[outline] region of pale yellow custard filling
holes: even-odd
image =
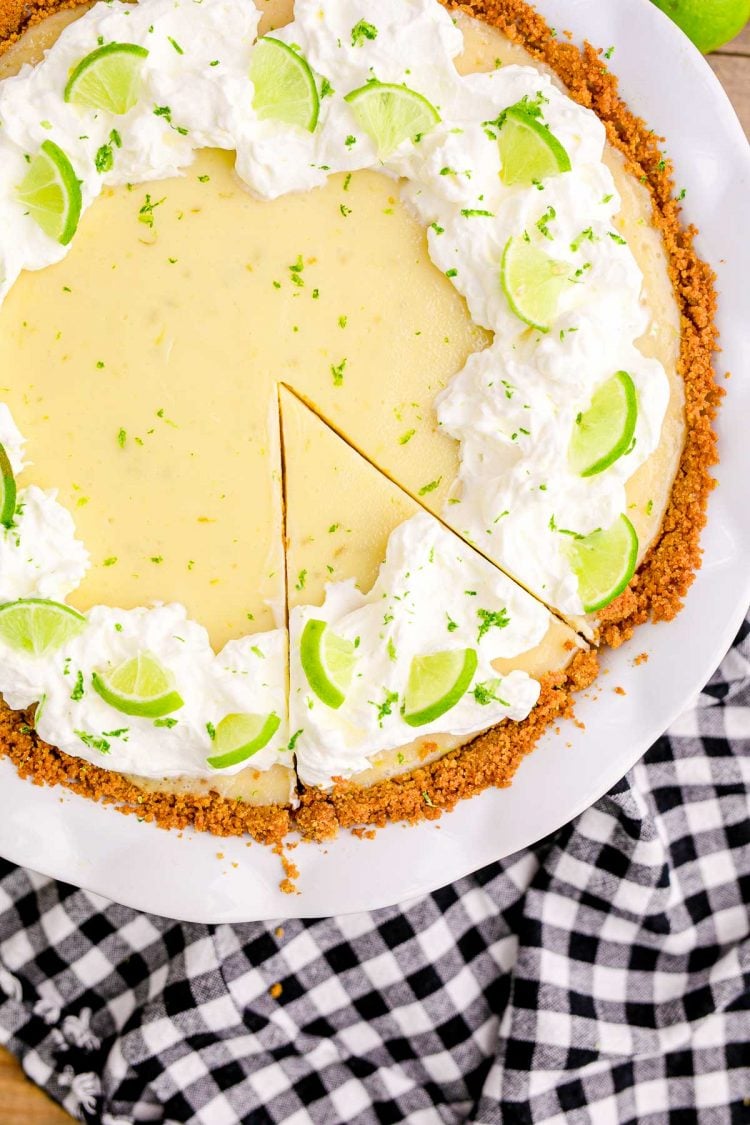
[[[424,231],[399,202],[397,184],[372,172],[334,176],[321,190],[261,204],[234,178],[232,154],[205,151],[182,179],[107,190],[84,217],[70,253],[61,264],[20,278],[0,313],[0,393],[26,437],[29,468],[20,482],[57,488],[92,556],[92,569],[70,602],[83,610],[99,602],[126,608],[156,600],[178,600],[208,629],[216,649],[230,638],[283,623],[285,598],[278,385],[286,382],[371,461],[439,514],[457,472],[458,446],[436,428],[433,398],[489,336],[471,323],[464,302],[428,259]],[[618,153],[607,155],[624,206],[618,222],[644,274],[644,294],[653,322],[640,347],[665,365],[672,393],[660,447],[628,484],[628,513],[639,535],[642,557],[660,526],[682,446],[684,431],[682,388],[676,372],[680,325],[660,236],[651,224],[649,195],[628,174]],[[378,523],[351,527],[352,543],[328,563],[304,538],[289,512],[289,603],[319,601],[326,574],[371,584],[401,509],[396,503]],[[461,21],[467,44],[461,69],[489,69],[496,61],[523,62],[523,53],[491,29]],[[528,660],[528,670],[539,676],[570,658],[570,636],[561,624]],[[306,455],[312,496],[331,497],[337,481],[316,446]],[[255,774],[252,786],[237,791],[271,800]],[[52,42],[63,21],[49,27]],[[23,61],[17,49],[9,64]]]

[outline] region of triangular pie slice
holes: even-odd
[[[508,715],[523,719],[539,696],[538,681],[566,667],[583,646],[576,633],[461,540],[356,452],[292,393],[281,388],[290,630],[290,724],[300,778],[305,785],[329,788],[339,779],[367,786],[434,761]],[[443,716],[412,725],[407,684],[414,658],[455,651],[476,653],[478,661],[459,702]],[[310,639],[321,624],[343,642],[343,665],[351,655],[353,668],[347,685],[347,669],[332,671],[333,682],[340,676],[342,701],[334,707],[310,650]]]

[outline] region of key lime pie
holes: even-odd
[[[350,827],[432,816],[490,785],[508,785],[523,756],[596,674],[598,646],[620,644],[643,620],[674,617],[696,569],[714,458],[713,274],[695,255],[652,132],[626,109],[599,52],[560,40],[522,0],[481,0],[449,10],[434,0],[267,0],[260,11],[248,0],[148,0],[27,8],[0,1],[0,560],[0,747],[24,775],[113,803],[148,820],[277,842],[293,827],[318,840]]]

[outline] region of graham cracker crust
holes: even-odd
[[[617,647],[645,620],[670,621],[679,611],[701,561],[700,534],[705,525],[708,497],[715,484],[709,470],[718,460],[713,422],[723,392],[716,383],[711,359],[717,348],[715,275],[695,250],[696,227],[682,225],[671,163],[660,153],[660,140],[619,96],[617,79],[608,70],[600,50],[587,43],[581,48],[558,36],[525,0],[471,0],[446,6],[493,25],[557,74],[574,100],[595,111],[606,127],[609,142],[625,156],[630,171],[650,190],[654,222],[662,234],[681,317],[681,348],[678,370],[684,382],[687,429],[685,444],[661,531],[627,589],[599,615],[598,645]],[[490,787],[508,787],[523,757],[531,751],[550,724],[572,713],[575,693],[593,683],[598,671],[597,651],[576,654],[567,670],[544,677],[539,702],[527,719],[519,723],[503,723],[429,765],[366,789],[342,780],[328,793],[300,788],[300,808],[254,807],[217,795],[145,793],[122,775],[96,767],[47,745],[34,732],[31,717],[0,704],[0,756],[8,756],[21,776],[39,784],[58,785],[168,829],[191,827],[220,836],[248,835],[264,843],[278,845],[293,828],[309,840],[333,838],[341,827],[383,826],[389,821],[434,820],[459,802]],[[75,0],[0,0],[0,54],[30,26],[58,11],[78,6]]]

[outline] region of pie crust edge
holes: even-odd
[[[708,497],[716,483],[709,470],[719,460],[713,422],[723,392],[717,385],[711,361],[717,347],[715,274],[694,250],[696,228],[682,225],[670,162],[662,157],[657,136],[620,99],[617,80],[607,69],[600,50],[587,43],[581,48],[555,35],[544,19],[523,0],[471,0],[467,3],[445,5],[494,26],[557,74],[574,100],[595,111],[606,127],[608,141],[624,155],[629,171],[647,187],[652,199],[654,224],[662,232],[672,282],[681,315],[681,343],[678,370],[684,381],[687,430],[681,458],[660,532],[627,589],[599,615],[598,644],[618,648],[645,620],[666,621],[677,615],[701,561],[700,534],[705,525]],[[499,725],[433,763],[367,788],[342,780],[329,792],[302,789],[298,810],[274,806],[255,807],[216,794],[146,793],[122,775],[70,756],[43,742],[33,730],[32,716],[0,705],[0,755],[12,760],[20,776],[39,784],[58,785],[166,828],[192,827],[218,836],[249,835],[263,843],[278,843],[295,827],[309,840],[330,840],[341,827],[382,826],[389,820],[434,820],[462,800],[490,787],[508,787],[523,757],[532,750],[548,726],[573,712],[573,694],[591,685],[599,671],[596,650],[576,654],[566,669],[543,678],[539,702],[525,721]],[[58,11],[78,7],[80,0],[0,0],[0,54],[30,27]]]

